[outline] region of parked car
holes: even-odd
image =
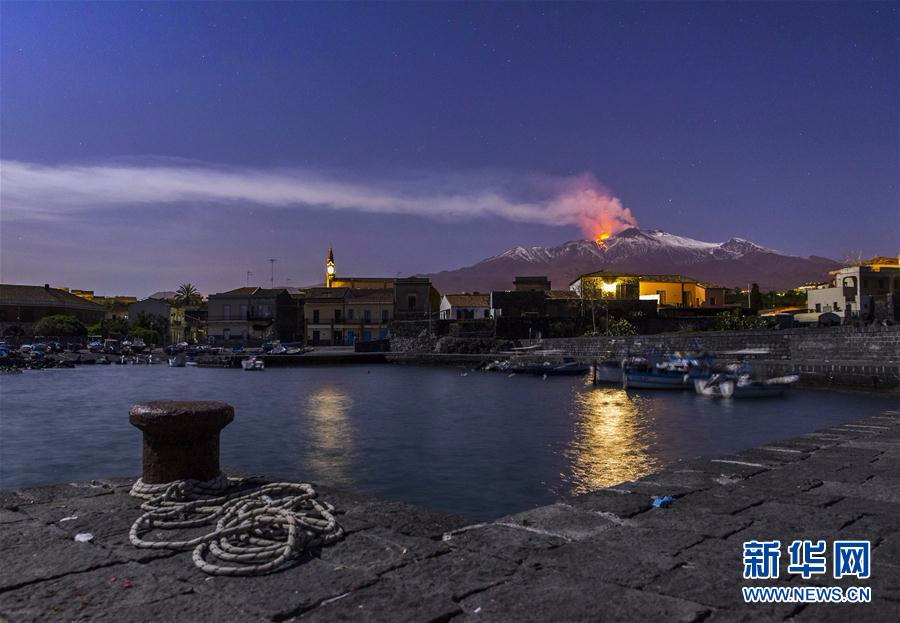
[[[89,336],[88,339],[87,348],[92,352],[97,352],[103,349],[103,340],[102,336]]]

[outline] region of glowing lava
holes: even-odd
[[[601,247],[605,249],[607,246],[605,240],[610,237],[610,233],[601,233],[594,241]]]

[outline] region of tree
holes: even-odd
[[[168,333],[169,323],[168,318],[152,314],[148,314],[142,311],[134,321],[135,326],[155,331],[161,335],[167,335]]]
[[[197,289],[189,282],[181,285],[177,290],[175,299],[178,304],[184,306],[198,304],[202,301],[202,297]]]
[[[82,336],[86,335],[87,329],[83,323],[77,318],[72,316],[58,314],[58,315],[47,316],[35,323],[33,330],[35,335],[40,336]]]
[[[131,328],[129,335],[132,339],[139,338],[143,340],[145,344],[155,346],[160,344],[160,336],[158,332],[154,330],[136,326]]]

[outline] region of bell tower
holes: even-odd
[[[334,278],[335,274],[335,266],[332,247],[329,247],[328,255],[326,263],[326,268],[325,287],[332,288],[332,282]]]

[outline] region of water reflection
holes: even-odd
[[[353,430],[348,414],[354,403],[353,398],[338,387],[326,385],[313,392],[307,399],[307,407],[310,441],[305,461],[317,480],[340,486],[352,485]]]
[[[640,399],[630,395],[621,389],[593,389],[577,393],[575,409],[575,435],[565,453],[571,462],[571,493],[582,493],[641,477],[653,471],[657,460],[648,453],[652,432],[643,428],[639,422]]]

